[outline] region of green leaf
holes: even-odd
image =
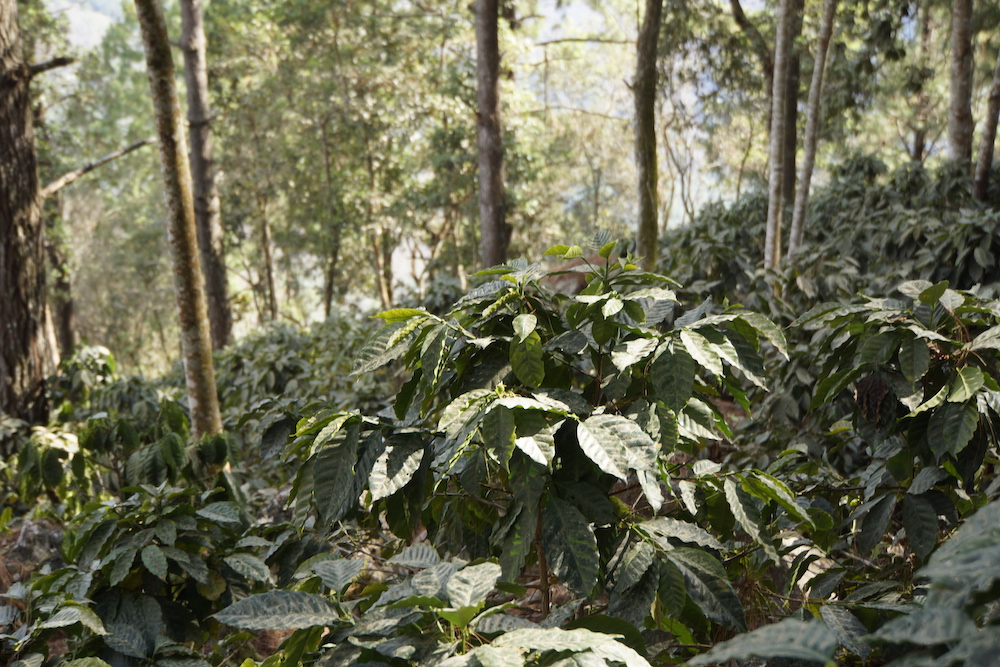
[[[106,631],[103,624],[97,614],[87,607],[73,605],[64,607],[38,624],[38,628],[43,629],[60,628],[80,623],[98,635],[105,635]]]
[[[970,345],[970,349],[974,350],[987,349],[995,349],[1000,350],[1000,326],[994,326],[979,334],[973,339]]]
[[[597,415],[577,424],[577,436],[580,447],[584,454],[603,471],[625,481],[628,467],[626,450],[623,443],[608,426],[607,421],[613,415]]]
[[[320,561],[311,567],[312,571],[318,575],[328,589],[339,593],[349,584],[356,579],[364,568],[364,561],[360,559],[336,559]]]
[[[918,298],[921,303],[929,306],[933,306],[937,303],[948,288],[948,281],[946,280],[935,284],[927,288],[919,294]]]
[[[480,428],[484,443],[488,451],[500,464],[505,470],[509,467],[509,462],[515,448],[515,421],[512,411],[502,406],[498,405],[484,415]]]
[[[546,250],[543,254],[543,256],[557,255],[561,256],[566,254],[570,248],[568,245],[553,245]]]
[[[765,501],[773,501],[786,511],[790,516],[810,527],[815,527],[812,518],[806,509],[796,502],[791,491],[783,482],[772,476],[757,470],[753,470],[743,478],[744,488],[750,493]]]
[[[906,494],[903,499],[903,506],[902,515],[903,523],[910,546],[915,554],[922,560],[928,556],[937,544],[938,532],[938,518],[937,513],[932,504],[923,497],[911,494]]]
[[[929,368],[930,356],[929,349],[926,342],[918,338],[904,338],[900,343],[898,354],[899,358],[900,370],[905,378],[911,382],[915,382],[923,377]]]
[[[109,578],[109,582],[112,587],[117,586],[129,573],[138,551],[137,549],[132,548],[125,550],[116,557]]]
[[[495,563],[488,562],[477,565],[469,566],[457,572],[449,579],[446,587],[449,601],[453,607],[459,608],[482,605],[487,596],[494,588],[497,580],[501,573],[501,567]]]
[[[868,630],[854,615],[851,611],[844,607],[832,605],[826,605],[820,608],[821,617],[828,627],[836,633],[839,644],[864,660],[868,658],[871,648],[862,638],[868,635]]]
[[[975,623],[960,610],[937,607],[927,607],[890,620],[872,634],[872,638],[883,641],[897,643],[910,643],[928,646],[955,641],[978,632]]]
[[[648,377],[656,395],[664,404],[667,409],[678,413],[692,396],[696,371],[695,361],[680,345],[662,346],[659,354],[650,366]]]
[[[547,503],[543,513],[542,544],[551,569],[570,590],[582,596],[589,596],[597,582],[599,567],[599,555],[595,535],[583,515],[571,505],[553,496]]]
[[[483,645],[472,650],[468,655],[473,655],[481,667],[521,667],[525,664],[524,657],[519,649],[515,647],[496,647],[492,645]]]
[[[765,316],[751,311],[739,311],[737,314],[739,318],[752,327],[771,342],[775,349],[787,359],[789,358],[785,336],[777,325]]]
[[[927,428],[927,437],[928,445],[938,461],[942,460],[947,453],[956,456],[965,449],[971,440],[977,427],[979,416],[975,401],[964,404],[948,402],[932,413]]]
[[[337,624],[340,620],[335,610],[325,598],[297,591],[275,590],[241,599],[212,616],[220,622],[230,626],[250,631],[271,630],[288,630]]]
[[[251,554],[243,553],[235,553],[223,558],[223,561],[235,571],[247,579],[264,583],[272,583],[270,570],[266,564],[259,558]]]
[[[699,549],[682,547],[666,552],[665,556],[679,569],[685,580],[688,595],[697,605],[707,618],[733,629],[744,631],[747,626],[742,606],[731,584],[721,563],[711,555]]]
[[[690,356],[702,366],[714,375],[720,378],[723,374],[722,360],[709,341],[704,335],[695,331],[685,329],[680,332],[680,339]]]
[[[405,321],[413,317],[424,316],[428,316],[427,312],[421,309],[407,308],[396,308],[383,311],[371,317],[381,319],[388,324],[396,323]]]
[[[525,628],[502,634],[493,641],[492,646],[497,647],[513,647],[537,652],[552,651],[568,651],[581,652],[594,649],[613,639],[618,636],[594,632],[584,629],[564,630],[560,628],[551,628],[543,629]]]
[[[637,584],[653,563],[655,552],[651,545],[645,541],[639,540],[630,545],[623,556],[620,563],[614,571],[613,589],[621,594]]]
[[[398,343],[421,324],[426,321],[427,317],[414,317],[401,325],[389,324],[378,330],[359,352],[354,364],[351,375],[359,375],[376,370],[402,356],[406,351],[406,346]]]
[[[649,356],[656,348],[659,342],[654,338],[640,338],[617,344],[611,355],[612,362],[617,369],[621,371],[628,367]]]
[[[613,320],[604,318],[603,316],[598,315],[593,318],[591,332],[595,342],[599,345],[604,345],[613,337],[618,327]]]
[[[319,449],[313,457],[314,462],[312,498],[320,519],[328,524],[338,520],[358,499],[351,496],[354,478],[354,468],[358,461],[357,450],[359,439],[359,423],[352,422],[347,425],[345,435],[338,441]]]
[[[773,543],[764,533],[760,523],[761,519],[759,510],[752,497],[736,484],[732,477],[727,477],[724,481],[724,492],[730,508],[739,525],[746,531],[749,536],[763,548],[764,552],[770,559],[780,566],[782,561]]]
[[[896,349],[899,341],[899,337],[897,332],[879,332],[867,339],[862,346],[858,354],[858,359],[860,364],[874,364],[879,365],[888,363]]]
[[[510,345],[509,358],[514,373],[521,382],[530,387],[539,387],[544,379],[545,371],[543,359],[543,349],[539,334],[535,331],[531,331],[522,341],[512,340]]]
[[[601,309],[601,313],[605,318],[610,319],[623,309],[623,301],[616,297],[611,297],[604,302]]]
[[[414,568],[421,569],[433,566],[441,562],[441,558],[435,549],[428,544],[421,543],[412,545],[406,548],[398,554],[389,559],[388,564],[399,565]]]
[[[687,664],[692,666],[722,664],[729,660],[745,660],[752,657],[767,658],[784,658],[814,661],[824,664],[832,661],[837,647],[837,635],[823,623],[816,621],[807,623],[794,618],[787,618],[777,623],[764,626],[753,631],[739,635],[733,639],[716,644],[711,650],[692,659]]]
[[[882,539],[886,533],[897,500],[894,492],[886,492],[879,498],[875,502],[864,518],[862,529],[857,539],[858,551],[863,556],[867,556]]]
[[[221,501],[212,503],[195,511],[198,515],[209,520],[217,523],[230,524],[237,524],[241,522],[239,508],[234,502],[228,501]]]
[[[141,559],[146,568],[159,579],[163,581],[167,580],[168,565],[166,557],[163,553],[160,548],[155,545],[148,545],[141,550]]]
[[[387,441],[385,449],[376,460],[369,478],[369,485],[372,503],[392,495],[408,483],[419,468],[424,454],[425,445],[419,437],[392,435]]]
[[[648,535],[665,550],[669,550],[675,547],[669,540],[673,539],[714,549],[721,552],[724,548],[720,542],[705,530],[694,524],[666,517],[658,517],[635,525],[636,529]]]
[[[199,583],[206,585],[211,583],[208,569],[203,560],[199,557],[177,548],[165,546],[160,546],[161,550],[167,558],[175,562],[187,573]]]
[[[518,342],[523,342],[531,333],[535,331],[537,324],[537,317],[533,314],[520,314],[513,319],[513,326],[515,337]]]
[[[972,366],[966,366],[960,370],[954,379],[951,384],[951,390],[946,401],[954,403],[963,403],[971,399],[975,394],[985,383],[985,377],[981,370]]]

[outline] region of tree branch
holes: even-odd
[[[564,43],[591,43],[614,44],[621,44],[625,45],[634,44],[636,40],[615,39],[592,37],[569,37],[550,40],[536,43],[535,46],[545,46]]]
[[[730,0],[730,4],[733,16],[735,21],[742,31],[745,32],[750,39],[758,55],[766,78],[769,79],[773,76],[774,63],[771,49],[757,28],[749,19],[745,14],[739,0]]]
[[[80,168],[66,173],[51,182],[42,189],[41,194],[42,199],[44,199],[66,186],[72,183],[82,176],[107,163],[125,155],[144,146],[154,142],[154,138],[147,138],[114,152]]]
[[[28,73],[29,80],[40,74],[50,70],[70,65],[74,63],[76,59],[69,57],[59,57],[43,62],[34,64],[29,66]]]

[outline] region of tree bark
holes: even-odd
[[[642,257],[642,266],[650,271],[656,266],[658,245],[658,177],[655,120],[657,77],[657,47],[662,15],[663,0],[646,0],[645,14],[638,34],[636,72],[633,86],[635,115],[635,149],[638,177],[639,216],[636,249],[637,254]]]
[[[191,178],[179,100],[175,84],[174,67],[164,14],[158,0],[135,0],[146,56],[147,70],[156,121],[167,213],[168,246],[171,260],[178,311],[188,397],[194,437],[198,438],[220,432],[222,428],[215,379],[209,323],[197,241]]]
[[[1000,51],[999,49],[988,100],[988,105],[983,127],[982,135],[975,175],[973,190],[974,197],[980,201],[985,201],[989,184],[990,171],[992,167],[1000,106]]]
[[[819,129],[822,117],[822,89],[829,44],[832,34],[837,5],[837,0],[826,0],[824,7],[818,42],[814,62],[813,74],[809,93],[804,140],[804,153],[794,203],[788,250],[789,257],[793,257],[801,247],[803,241],[805,216],[807,208],[811,180],[814,168]]]
[[[16,0],[0,0],[0,287],[0,412],[35,423],[48,421],[48,407],[45,392],[45,262],[39,187],[29,93],[30,69],[24,61],[18,23]]]
[[[793,0],[790,9],[788,43],[788,67],[785,104],[785,129],[782,147],[783,165],[782,197],[784,208],[791,208],[794,200],[796,179],[798,96],[800,77],[800,57],[795,44],[802,32],[804,7],[804,0]]]
[[[778,17],[774,64],[774,79],[773,83],[769,154],[768,210],[765,235],[764,258],[764,268],[777,268],[781,261],[781,231],[783,207],[782,196],[783,174],[783,147],[785,131],[785,124],[789,46],[788,41],[792,0],[781,0]]]
[[[477,49],[477,81],[480,214],[482,261],[484,267],[506,263],[510,233],[505,217],[505,197],[503,177],[503,149],[499,87],[498,0],[475,0],[475,26]]]
[[[948,118],[948,157],[951,161],[965,165],[969,164],[972,155],[973,121],[971,106],[973,75],[972,31],[972,0],[953,0],[951,43],[950,100]]]
[[[226,346],[231,338],[232,316],[228,298],[228,282],[223,244],[223,235],[216,175],[214,166],[206,55],[206,42],[203,23],[202,0],[181,0],[182,33],[181,42],[184,60],[184,70],[187,92],[190,153],[195,216],[212,338],[213,348],[217,350]]]

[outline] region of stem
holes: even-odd
[[[541,502],[539,502],[535,540],[539,571],[539,588],[541,595],[541,609],[543,618],[547,617],[550,611],[549,573],[541,538],[542,528],[542,513]]]

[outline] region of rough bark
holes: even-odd
[[[774,64],[774,80],[773,84],[769,155],[768,209],[765,235],[764,258],[764,268],[775,268],[781,264],[781,228],[783,208],[782,193],[784,163],[783,158],[783,149],[785,126],[789,41],[789,28],[792,0],[781,0],[778,17]]]
[[[232,316],[228,298],[228,283],[223,244],[223,235],[216,175],[214,166],[206,54],[206,42],[203,23],[202,0],[181,0],[182,34],[181,41],[187,94],[191,168],[193,184],[194,207],[212,338],[214,350],[227,346],[231,336]]]
[[[168,239],[179,318],[181,341],[193,435],[197,438],[221,432],[221,422],[212,355],[212,349],[205,294],[199,257],[190,171],[180,105],[175,83],[175,72],[163,10],[158,0],[135,0],[146,55],[147,73],[150,84],[158,137],[161,166],[166,202]]]
[[[39,187],[29,93],[30,69],[23,59],[16,0],[0,0],[0,287],[0,412],[35,423],[47,421],[48,409],[45,392],[45,261]]]
[[[973,192],[974,197],[980,201],[985,201],[989,184],[990,171],[992,167],[1000,106],[1000,50],[998,50],[997,59],[988,100],[987,110],[984,122],[974,181]]]
[[[972,0],[953,0],[951,43],[950,96],[948,119],[948,158],[955,163],[969,164],[972,155],[973,121],[971,106],[973,75],[972,29]]]
[[[657,70],[657,46],[661,23],[663,0],[646,0],[645,14],[638,34],[636,73],[633,85],[635,120],[635,149],[638,177],[638,191],[639,215],[636,252],[642,259],[643,267],[650,271],[656,266],[658,245],[658,195],[657,191],[658,177],[655,121]]]
[[[819,129],[822,117],[822,89],[829,44],[832,34],[837,5],[837,0],[826,0],[824,7],[819,37],[814,60],[814,65],[807,106],[804,140],[804,153],[799,178],[798,188],[795,196],[791,228],[789,238],[788,255],[793,258],[802,245],[804,233],[804,222],[808,203],[810,184],[814,168]]]
[[[484,267],[506,263],[510,231],[505,220],[505,197],[503,177],[503,146],[501,124],[499,87],[498,0],[475,0],[475,26],[477,49],[476,69],[477,73],[478,133],[481,246],[482,262]]]

